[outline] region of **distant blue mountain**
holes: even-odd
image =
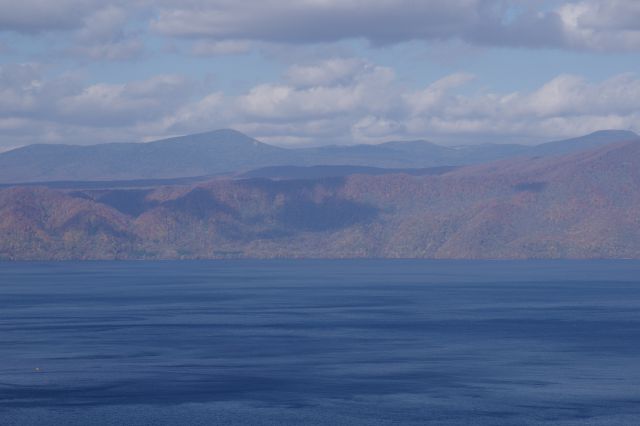
[[[618,142],[623,142],[637,139],[640,137],[632,131],[618,130],[602,130],[580,137],[545,143],[529,148],[529,154],[540,156],[558,155],[595,148],[608,144]]]
[[[315,148],[287,149],[265,144],[234,130],[220,130],[211,132],[172,138],[146,143],[115,143],[84,146],[39,144],[20,148],[0,154],[0,183],[16,183],[62,181],[103,181],[143,179],[170,179],[242,172],[265,167],[293,165],[298,166],[356,166],[386,168],[411,168],[415,169],[472,164],[518,156],[534,157],[558,155],[639,138],[634,132],[613,130],[596,132],[582,137],[546,143],[537,146],[489,144],[448,147],[422,140],[412,141],[396,141],[373,145],[329,146]]]
[[[239,132],[231,130],[220,130],[216,131],[161,140],[147,143],[115,143],[84,146],[66,145],[33,145],[0,154],[0,182],[14,182],[76,180],[111,180],[172,178],[205,175],[231,171],[241,168],[262,166],[266,164],[277,164],[288,154],[286,150],[262,143]]]
[[[343,177],[355,174],[372,175],[380,175],[401,173],[415,176],[438,175],[454,170],[456,166],[445,166],[426,168],[384,168],[364,166],[338,165],[318,165],[316,166],[273,166],[256,169],[237,175],[236,178],[241,178],[294,179],[318,179],[336,177]]]

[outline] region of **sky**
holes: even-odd
[[[640,129],[640,1],[628,0],[129,0],[0,0],[0,151],[34,143],[86,144],[142,141],[231,127],[265,142],[288,147],[424,139],[450,145],[482,143],[535,143],[580,135],[603,129]]]

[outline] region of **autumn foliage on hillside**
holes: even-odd
[[[420,176],[398,173],[375,175],[355,174],[342,177],[311,179],[215,179],[203,184],[132,189],[57,190],[40,187],[13,187],[0,190],[0,259],[150,259],[253,257],[258,258],[291,257],[341,258],[346,257],[465,258],[640,258],[640,142],[616,143],[593,150],[556,157],[512,159],[458,168],[441,174]]]

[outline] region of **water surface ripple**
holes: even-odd
[[[0,424],[5,425],[253,425],[309,424],[314,425],[423,425],[640,425],[640,261],[535,261],[517,262],[463,261],[342,260],[338,261],[247,261],[0,263]]]

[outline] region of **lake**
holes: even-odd
[[[0,263],[0,425],[277,425],[290,424],[323,425],[623,425],[640,424],[640,261],[426,261],[410,260],[226,261]]]

